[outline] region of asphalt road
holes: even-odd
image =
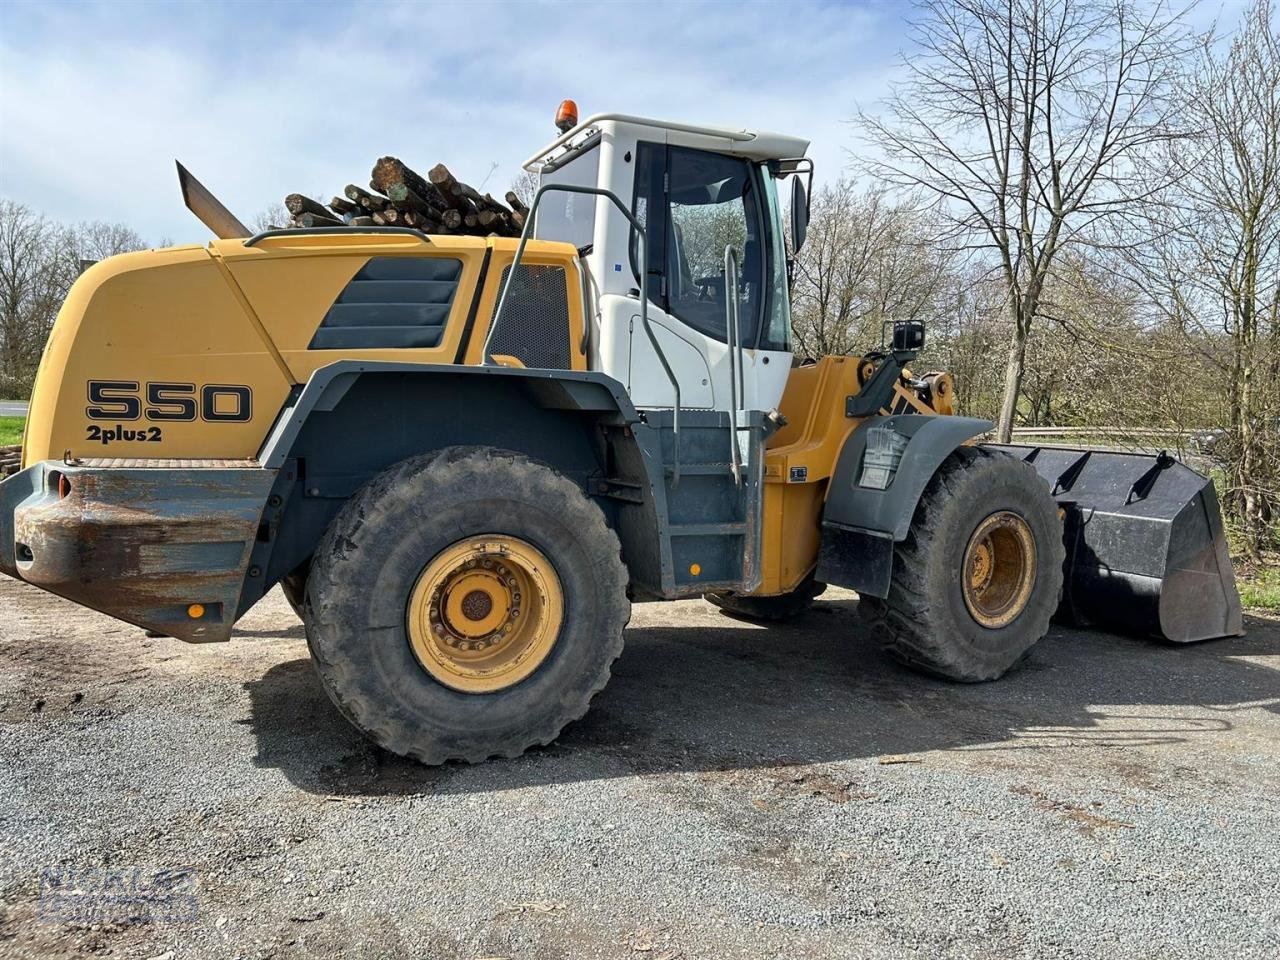
[[[637,606],[615,677],[589,713],[554,745],[514,761],[426,769],[373,750],[338,717],[315,680],[300,627],[277,592],[243,621],[232,643],[202,647],[146,637],[140,631],[0,577],[0,956],[188,958],[339,957],[522,958],[935,957],[1276,958],[1280,946],[1280,622],[1248,617],[1248,637],[1181,648],[1056,627],[1021,670],[997,683],[964,687],[920,678],[882,658],[847,593],[827,597],[799,624],[765,630],[726,618],[702,601]],[[148,913],[150,922],[126,922],[130,909]]]
[[[14,416],[23,417],[27,416],[29,403],[22,401],[0,401],[0,416]]]

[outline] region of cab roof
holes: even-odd
[[[810,142],[806,139],[765,131],[755,131],[741,128],[703,125],[649,118],[617,113],[600,113],[589,117],[526,160],[522,168],[531,172],[537,172],[542,164],[563,147],[585,139],[598,130],[608,133],[610,128],[631,127],[648,127],[657,130],[675,131],[709,138],[709,147],[758,161],[800,158],[804,155]]]

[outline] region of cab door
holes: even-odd
[[[728,336],[728,298],[735,298],[739,313],[743,410],[771,410],[779,403],[790,365],[784,261],[777,231],[776,206],[765,169],[742,158],[678,145],[640,141],[637,145],[633,210],[646,229],[649,314],[657,340],[681,383],[683,404],[731,410],[731,366],[736,351]],[[674,401],[673,392],[654,347],[640,323],[638,313],[630,328],[629,392],[636,407],[670,407]],[[737,262],[737,283],[726,284],[726,248],[732,248]]]

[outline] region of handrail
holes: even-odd
[[[346,225],[305,228],[281,228],[262,231],[245,240],[244,247],[255,246],[261,240],[282,236],[295,237],[311,235],[391,234],[410,235],[431,243],[430,238],[426,233],[413,228],[394,226],[359,226]]]
[[[648,274],[647,240],[644,226],[615,194],[603,188],[551,183],[540,186],[527,212],[517,248],[485,338],[482,353],[482,365],[490,365],[489,347],[498,325],[520,262],[535,221],[535,214],[544,194],[554,191],[605,197],[613,203],[628,221],[632,230],[637,236],[641,266],[639,281],[641,323],[673,389],[674,400],[672,428],[674,453],[673,466],[673,485],[679,484],[679,418],[681,395],[679,383],[651,326],[648,314],[647,280]],[[588,306],[584,303],[584,314]]]
[[[743,405],[743,386],[741,382],[742,372],[740,366],[742,349],[741,342],[739,309],[737,293],[739,270],[737,253],[730,243],[724,251],[724,286],[726,302],[727,337],[729,345],[730,398],[731,468],[736,485],[741,485],[742,462],[738,431],[738,414]]]

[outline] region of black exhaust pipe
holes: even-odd
[[[1057,615],[1068,622],[1179,642],[1243,635],[1242,611],[1213,482],[1163,452],[1157,455],[1022,445],[983,445],[1031,463],[1048,484],[1063,513],[1066,553],[1063,596]]]

